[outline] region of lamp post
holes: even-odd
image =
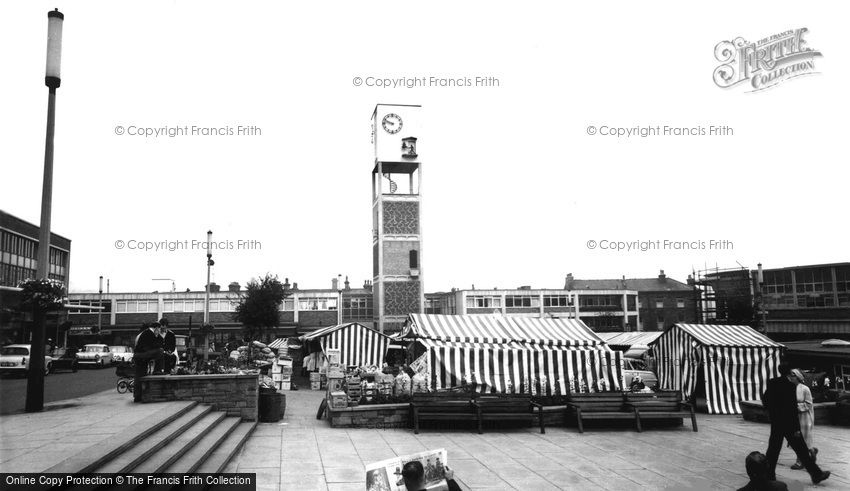
[[[211,252],[211,245],[212,231],[207,231],[207,238],[206,250],[207,262],[207,278],[205,291],[204,314],[204,326],[205,331],[204,338],[204,360],[207,361],[209,357],[209,334],[207,330],[209,323],[209,312],[210,290],[210,285],[211,267],[214,263]]]
[[[103,309],[102,308],[103,280],[102,274],[99,278],[99,294],[98,305],[100,308],[98,311],[98,334],[100,335],[102,329],[102,313]]]
[[[60,86],[61,46],[64,15],[57,9],[48,13],[48,32],[46,61],[45,84],[49,89],[45,148],[39,241],[37,264],[37,279],[49,279],[50,235],[51,206],[52,202],[53,158],[56,89]],[[43,410],[44,394],[44,342],[46,313],[36,307],[34,311],[25,412],[36,412]]]
[[[342,275],[338,274],[337,282],[338,296],[338,308],[337,306],[338,314],[338,325],[341,325],[343,322],[343,317],[342,310],[343,306],[342,289]]]

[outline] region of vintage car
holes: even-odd
[[[659,384],[655,373],[648,369],[644,361],[636,358],[624,358],[623,376],[626,388],[628,388],[637,375],[646,387],[655,387]]]
[[[69,370],[76,373],[78,369],[78,362],[76,357],[77,349],[75,348],[66,348],[56,347],[51,355],[53,359],[51,371],[55,372],[62,370]]]
[[[112,363],[127,362],[127,363],[132,362],[133,358],[133,348],[128,346],[109,346],[110,351],[112,354]]]
[[[86,344],[76,355],[78,363],[83,364],[93,364],[102,367],[112,363],[112,354],[107,345],[103,344]]]
[[[29,368],[31,344],[11,344],[0,348],[0,373],[16,373],[24,375],[28,373]],[[45,355],[44,360],[44,369],[45,375],[49,374],[52,368],[53,359],[50,355]]]

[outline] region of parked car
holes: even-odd
[[[646,387],[655,387],[659,384],[655,373],[648,369],[644,361],[636,358],[624,358],[624,364],[623,375],[625,387],[628,388],[631,384],[635,376],[639,376]]]
[[[53,360],[52,365],[52,371],[55,372],[59,370],[69,370],[76,373],[78,369],[78,361],[76,357],[77,349],[75,348],[63,348],[59,347],[54,349],[52,356]]]
[[[11,344],[0,348],[0,373],[10,373],[27,374],[29,369],[31,344]],[[45,355],[44,360],[44,369],[45,375],[49,374],[52,368],[53,359],[50,355]]]
[[[78,363],[83,364],[94,364],[102,367],[112,363],[112,354],[108,346],[104,344],[86,344],[82,350],[76,353]]]
[[[133,348],[129,346],[110,346],[109,348],[112,355],[112,363],[127,362],[127,363],[132,362],[133,358]]]

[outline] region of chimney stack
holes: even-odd
[[[332,281],[332,290],[336,291],[339,290],[338,285],[339,287],[339,283],[337,278],[333,278]]]
[[[230,292],[234,292],[238,293],[241,289],[240,283],[236,282],[231,282],[228,286],[228,291]]]
[[[565,283],[564,288],[566,290],[572,290],[573,286],[574,278],[572,273],[568,273],[565,279]]]
[[[666,282],[666,276],[663,269],[661,269],[659,274],[658,277],[659,281],[664,282]]]
[[[345,278],[344,285],[344,289],[347,290],[351,290],[349,280],[347,275]]]
[[[290,286],[289,279],[287,278],[285,278],[285,281],[283,285],[285,290],[289,290],[291,285]]]
[[[292,289],[294,290],[298,290],[298,286],[297,282],[293,282],[293,284]]]
[[[216,282],[211,282],[209,285],[209,289],[211,293],[216,293],[220,292],[221,286],[215,283]]]

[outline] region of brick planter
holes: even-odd
[[[396,403],[392,404],[365,405],[338,409],[328,409],[328,418],[333,428],[406,428],[410,426],[410,403]]]
[[[239,416],[245,421],[258,421],[258,375],[215,374],[217,375],[151,375],[141,378],[143,402],[160,402],[180,400],[190,400],[209,405],[215,410],[226,412],[228,416]]]
[[[742,401],[739,403],[741,407],[743,419],[756,422],[769,423],[769,417],[766,410],[760,401],[756,400],[750,401]],[[836,406],[836,402],[824,402],[822,403],[814,403],[815,425],[822,425],[835,424],[834,417],[834,411]]]

